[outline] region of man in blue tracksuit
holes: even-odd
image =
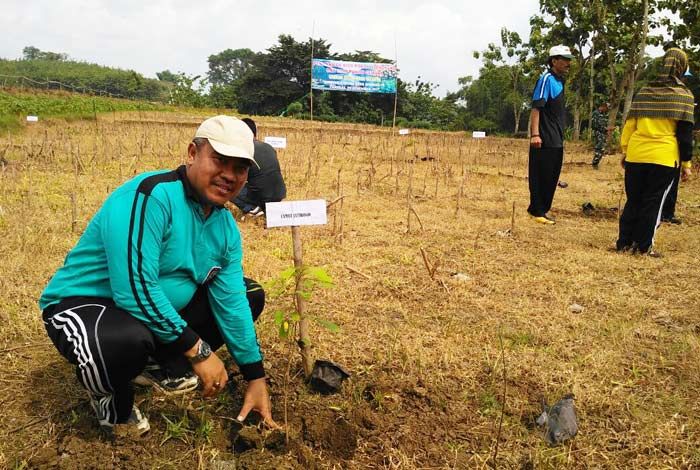
[[[555,224],[554,218],[548,213],[551,208],[563,161],[563,147],[566,116],[564,90],[564,80],[573,57],[568,47],[560,45],[550,48],[548,61],[549,69],[538,80],[533,93],[530,130],[530,142],[528,176],[530,195],[530,201],[528,212],[536,222],[548,225]]]
[[[192,380],[180,379],[193,371],[194,386],[201,382],[204,396],[213,396],[224,388],[228,377],[223,363],[213,352],[225,343],[248,385],[239,419],[244,419],[251,410],[259,411],[266,421],[273,424],[261,353],[255,336],[254,317],[263,309],[264,295],[258,285],[243,278],[241,236],[230,212],[223,207],[244,185],[250,165],[254,164],[252,132],[243,121],[227,116],[217,116],[203,121],[189,146],[187,164],[173,171],[161,171],[142,174],[120,186],[107,199],[41,295],[40,302],[47,333],[61,354],[76,366],[78,379],[87,390],[100,425],[110,428],[117,424],[128,424],[140,434],[149,430],[148,421],[133,403],[134,394],[131,382],[138,376],[142,379],[148,361],[153,359],[175,379],[163,381],[165,391],[177,392],[191,388]]]

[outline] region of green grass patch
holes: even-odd
[[[40,119],[51,117],[55,118],[78,119],[94,118],[96,114],[109,112],[126,111],[161,111],[171,109],[163,104],[141,101],[128,100],[63,92],[36,92],[0,91],[0,132],[10,132],[17,131],[21,126],[27,115],[37,115]]]
[[[12,133],[17,131],[21,127],[20,124],[19,119],[15,116],[3,114],[0,114],[0,132],[8,132]]]

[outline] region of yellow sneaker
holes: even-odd
[[[549,225],[554,225],[555,223],[555,221],[542,216],[536,217],[538,216],[532,216],[534,220],[535,221],[542,224]]]

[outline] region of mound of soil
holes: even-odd
[[[118,441],[113,444],[97,440],[88,441],[76,436],[69,436],[54,447],[52,446],[42,448],[30,462],[30,468],[43,469],[49,469],[84,470],[97,468],[106,470],[127,468],[137,470],[150,468],[143,458],[143,449],[132,441],[120,446]]]
[[[319,415],[308,418],[304,418],[302,422],[302,433],[304,441],[313,447],[317,447],[322,449],[334,456],[341,459],[352,459],[357,448],[357,432],[354,426],[342,417],[337,417],[331,413],[324,413]]]

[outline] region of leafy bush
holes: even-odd
[[[420,120],[416,120],[418,121],[411,121],[407,123],[407,126],[411,128],[418,129],[430,129],[434,126],[433,125],[430,121]]]
[[[303,107],[301,103],[297,102],[292,102],[287,106],[286,111],[286,115],[289,116],[295,116],[301,113],[303,109]]]
[[[470,120],[469,124],[469,128],[473,130],[486,131],[489,133],[491,133],[498,128],[498,124],[491,120],[481,117],[475,117]]]

